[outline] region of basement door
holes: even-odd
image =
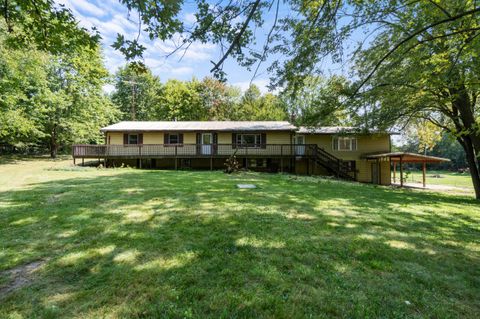
[[[295,151],[295,155],[300,156],[306,155],[305,154],[305,136],[301,135],[295,135],[294,137]]]
[[[212,143],[213,139],[212,137],[212,133],[202,133],[201,138],[201,144],[202,144],[201,148],[202,152],[201,151],[202,155],[211,155],[212,153]]]

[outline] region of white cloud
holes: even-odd
[[[194,69],[193,68],[184,66],[185,67],[171,67],[171,69],[170,73],[178,75],[182,75],[193,74]]]
[[[102,87],[104,88],[102,88],[104,93],[108,94],[112,93],[115,89],[115,86],[111,84],[107,84]]]
[[[115,73],[119,67],[124,66],[126,62],[122,54],[110,46],[115,40],[117,33],[123,34],[128,39],[137,38],[138,34],[137,14],[133,12],[128,12],[127,8],[116,0],[55,0],[57,4],[63,4],[72,11],[81,26],[87,29],[96,28],[102,37],[102,43],[105,65],[111,74]],[[144,61],[154,74],[158,75],[164,80],[170,78],[186,79],[195,75],[200,78],[208,74],[209,66],[208,61],[213,59],[219,48],[216,44],[196,42],[189,45],[186,51],[182,49],[175,51],[184,41],[186,34],[176,34],[170,39],[166,41],[155,40],[151,41],[145,33],[140,33],[139,42],[147,48],[144,54]],[[193,24],[197,21],[193,12],[180,14],[186,24]],[[262,92],[266,92],[267,80],[257,80],[253,82],[258,85]],[[247,77],[245,82],[235,83],[244,90],[248,88],[249,82]]]
[[[78,13],[82,12],[91,16],[101,17],[107,14],[107,12],[96,5],[86,0],[57,0],[57,3],[66,5],[69,8]]]
[[[193,24],[197,22],[197,19],[194,13],[186,13],[184,17],[184,21],[188,23]]]

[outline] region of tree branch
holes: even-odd
[[[450,18],[452,17],[448,11],[437,3],[436,1],[430,0],[429,1],[429,2],[443,12],[446,16]]]
[[[247,17],[240,30],[237,34],[227,50],[222,57],[217,63],[214,63],[214,67],[210,70],[210,72],[214,72],[218,70],[219,68],[224,62],[236,45],[238,45],[250,22],[250,21],[255,13],[260,3],[260,0],[256,0],[252,8]]]
[[[250,84],[252,84],[253,78],[254,80],[260,67],[262,63],[265,59],[267,54],[268,48],[269,42],[270,44],[272,34],[277,25],[279,10],[279,6],[280,0],[277,0],[274,22],[268,34],[267,38],[265,42],[264,48],[261,59],[260,59],[253,75],[251,79]]]
[[[359,91],[370,79],[373,75],[379,68],[386,59],[390,56],[400,47],[404,44],[418,35],[434,27],[439,25],[457,20],[466,16],[476,14],[474,13],[480,12],[480,7],[461,13],[455,16],[450,17],[433,23],[418,30],[412,33],[399,42],[384,55],[375,65],[373,69],[354,91],[353,95],[356,95]]]

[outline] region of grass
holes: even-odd
[[[471,197],[380,187],[315,178],[249,173],[230,176],[220,172],[158,171],[127,169],[72,169],[67,161],[21,160],[0,164],[0,272],[40,260],[45,263],[30,279],[29,285],[16,290],[0,299],[0,318],[365,318],[477,318],[480,311],[480,211],[478,203]],[[235,189],[236,183],[254,183],[258,189]],[[0,285],[8,283],[4,275]]]
[[[468,173],[461,173],[446,171],[427,171],[426,177],[426,181],[427,185],[441,185],[472,189],[473,191],[473,186],[470,174]],[[407,182],[422,183],[422,171],[410,171],[408,177]]]

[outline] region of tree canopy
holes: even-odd
[[[196,79],[185,81],[170,79],[163,84],[158,77],[152,75],[151,71],[147,67],[139,73],[134,64],[130,64],[118,71],[115,77],[115,91],[112,95],[112,100],[122,112],[122,120],[255,120],[285,120],[287,116],[283,102],[275,95],[268,93],[263,95],[257,86],[252,85],[242,94],[240,89],[226,84],[211,77],[207,77],[200,81]]]
[[[41,148],[48,148],[52,157],[57,155],[59,147],[75,143],[100,143],[103,138],[100,134],[99,128],[114,121],[117,115],[116,109],[105,95],[102,88],[108,79],[108,73],[104,67],[99,48],[86,47],[75,54],[53,54],[38,50],[34,47],[30,46],[15,49],[2,45],[0,49],[0,141],[17,146],[33,146]],[[1,38],[2,43],[6,40]]]

